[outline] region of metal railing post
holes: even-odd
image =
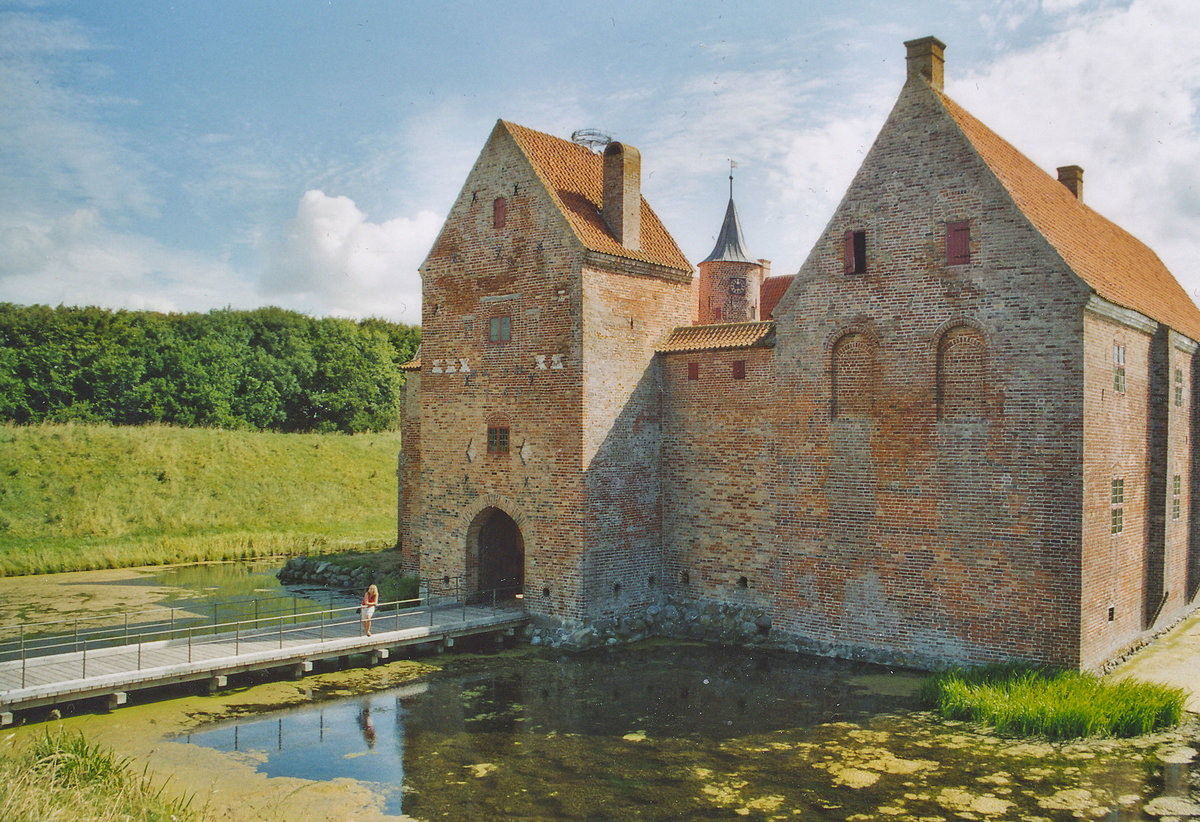
[[[240,627],[241,623],[239,620],[235,625],[235,657],[240,654]]]
[[[137,654],[137,670],[140,671],[142,666],[142,647],[143,643],[140,635],[139,634],[139,638]]]
[[[23,623],[20,627],[20,648],[22,667],[21,687],[24,688],[26,685],[26,654],[24,632],[24,627]]]
[[[282,628],[284,620],[283,615],[279,619],[279,648],[282,649],[283,645],[283,633]]]
[[[320,623],[320,641],[323,643],[325,640],[325,612],[323,609],[320,613],[321,620]]]
[[[213,630],[214,636],[216,633],[216,627],[218,624],[218,603],[214,602],[213,605]]]
[[[254,610],[255,618],[254,616],[256,626],[259,619],[259,600],[256,598],[254,601]]]
[[[173,640],[174,636],[174,609],[173,605],[170,609],[170,613],[169,632],[168,638]],[[189,634],[189,644],[190,642],[190,632]],[[190,660],[190,654],[189,656],[189,662]]]
[[[192,637],[193,629],[190,625],[188,628],[188,662],[191,663],[192,661]]]
[[[86,654],[87,652],[86,641],[83,646],[82,654],[81,677],[82,679],[86,679]]]
[[[77,616],[74,621],[74,645],[73,650],[78,651],[79,649],[79,620]]]
[[[127,645],[129,641],[128,629],[129,627],[129,613],[125,611],[124,618],[124,634],[123,645]]]

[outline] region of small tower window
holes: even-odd
[[[1114,390],[1118,393],[1124,394],[1126,390],[1125,351],[1125,346],[1120,344],[1114,344],[1113,363],[1114,361],[1114,377],[1113,382]]]
[[[865,273],[867,269],[866,258],[866,232],[862,230],[854,230],[845,232],[844,241],[844,274],[858,274]]]
[[[948,265],[966,264],[970,263],[970,225],[968,221],[946,222],[946,261]]]
[[[1171,505],[1172,519],[1180,519],[1181,513],[1181,492],[1182,488],[1181,481],[1181,475],[1177,474],[1173,476],[1172,489],[1172,501]]]
[[[1123,532],[1123,518],[1124,484],[1123,478],[1112,478],[1111,497],[1111,534],[1117,534]]]
[[[506,220],[506,199],[503,197],[497,197],[493,203],[493,225],[494,229],[500,229],[504,228]]]
[[[1183,369],[1176,367],[1174,375],[1174,381],[1175,403],[1176,407],[1182,407],[1184,390],[1183,381]]]
[[[489,426],[487,435],[488,437],[488,453],[500,455],[509,453],[509,427],[493,427]]]
[[[491,343],[506,343],[510,341],[511,337],[511,320],[510,316],[498,316],[489,318],[488,333],[488,341]]]

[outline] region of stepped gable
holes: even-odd
[[[770,347],[774,341],[775,323],[767,321],[736,323],[676,327],[656,349],[658,353],[687,352],[720,349],[737,349],[757,347]]]
[[[795,275],[770,277],[764,280],[761,286],[760,297],[761,308],[760,315],[765,318],[771,318],[774,309],[794,279]]]
[[[1148,246],[1080,201],[1070,189],[1043,170],[938,89],[932,88],[955,123],[1010,195],[1018,208],[1080,278],[1105,300],[1136,311],[1200,342],[1200,311],[1156,254]]]
[[[501,124],[508,132],[529,161],[546,188],[555,204],[585,248],[591,251],[651,263],[691,274],[692,266],[643,197],[641,201],[641,240],[639,249],[625,248],[613,235],[602,216],[603,191],[603,158],[584,147],[568,141],[502,120]]]

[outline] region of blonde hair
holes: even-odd
[[[378,589],[375,584],[371,584],[368,588],[368,592],[371,593],[378,594]]]

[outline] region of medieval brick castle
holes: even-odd
[[[732,198],[715,248],[695,271],[639,191],[640,154],[629,145],[611,141],[601,152],[506,122],[497,123],[423,266],[423,342],[409,370],[401,460],[400,534],[406,562],[426,578],[462,577],[471,591],[521,586],[524,606],[537,618],[576,625],[646,608],[662,598],[754,604],[803,648],[921,664],[1017,658],[1094,668],[1189,609],[1200,585],[1200,500],[1190,494],[1199,419],[1194,381],[1200,312],[1151,249],[1083,204],[1081,169],[1066,165],[1052,178],[943,93],[943,43],[928,37],[907,43],[908,78],[873,147],[803,266],[795,276],[767,277],[769,264],[747,253]]]

